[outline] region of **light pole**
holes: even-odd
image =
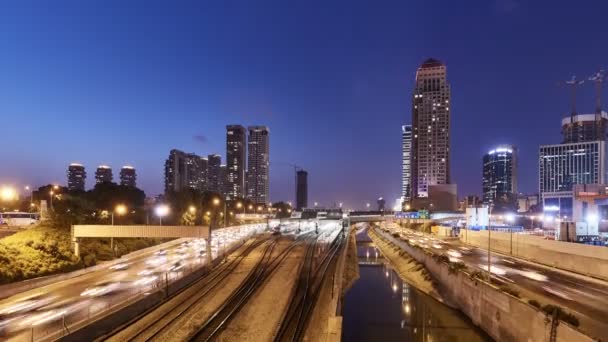
[[[159,218],[159,226],[162,226],[162,217],[167,216],[169,213],[170,209],[167,205],[163,204],[159,205],[155,208],[155,213]]]
[[[54,191],[52,190],[51,189],[49,193],[50,197],[50,207],[51,211],[54,211],[53,203]]]
[[[114,211],[112,211],[111,216],[111,225],[114,225],[114,215],[115,213],[120,216],[124,215],[127,211],[127,207],[125,205],[121,204],[120,204],[115,207]]]
[[[488,206],[488,258],[487,262],[488,266],[488,282],[491,283],[491,216],[492,206],[492,202],[491,200]]]

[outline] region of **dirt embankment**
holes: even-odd
[[[369,230],[369,235],[380,251],[395,269],[402,279],[403,279],[421,291],[430,295],[440,301],[444,301],[436,284],[431,276],[427,271],[424,266],[411,257],[404,251],[379,235],[372,229]]]
[[[348,290],[359,278],[359,270],[357,250],[356,241],[356,234],[352,231],[349,238],[346,248],[348,249],[347,251],[344,269],[344,273],[342,285],[342,296],[344,296]]]

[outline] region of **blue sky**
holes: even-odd
[[[0,16],[0,113],[3,141],[0,183],[41,185],[51,182],[64,183],[67,164],[75,160],[87,165],[91,185],[95,166],[107,163],[116,169],[128,163],[138,168],[139,184],[150,196],[162,192],[163,163],[171,147],[203,154],[218,153],[225,157],[225,124],[268,125],[271,131],[271,200],[293,200],[293,171],[287,164],[295,163],[310,171],[309,200],[329,204],[342,201],[356,208],[380,196],[394,200],[400,192],[400,125],[411,120],[410,103],[416,67],[425,59],[432,56],[446,63],[452,88],[452,179],[459,185],[459,195],[481,192],[481,158],[484,152],[501,143],[517,144],[520,152],[520,191],[536,193],[538,145],[560,142],[560,120],[569,110],[568,93],[555,84],[576,74],[584,78],[608,64],[605,19],[608,3],[600,1],[520,1],[516,0],[418,1],[224,1],[67,1],[49,2],[22,1],[4,4]],[[593,111],[593,87],[587,83],[580,91],[578,106],[581,112]]]

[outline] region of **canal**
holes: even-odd
[[[475,326],[464,314],[441,303],[400,279],[398,275],[382,257],[365,231],[357,236],[360,276],[358,280],[346,294],[344,301],[342,341],[471,341],[493,341],[483,331]]]

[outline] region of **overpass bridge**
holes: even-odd
[[[113,238],[139,238],[143,237],[152,238],[202,238],[208,241],[210,237],[210,230],[208,226],[164,226],[142,225],[74,225],[72,228],[72,240],[74,244],[74,252],[76,256],[80,257],[80,239],[85,238],[110,238],[113,245]]]

